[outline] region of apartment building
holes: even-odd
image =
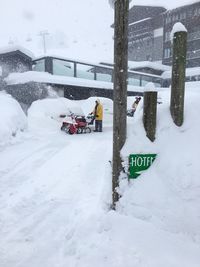
[[[129,16],[129,25],[128,48],[128,57],[130,61],[161,61],[163,53],[163,13],[167,10],[162,7],[140,6],[134,6],[130,9]]]
[[[170,35],[173,25],[177,22],[181,22],[186,28],[188,32],[187,43],[187,52],[186,63],[187,67],[195,67],[200,66],[200,1],[196,2],[196,3],[184,6],[182,6],[172,10],[169,10],[163,14],[164,21],[163,50],[163,56],[162,60],[163,64],[171,65],[172,61],[172,44],[170,39]]]
[[[195,3],[183,6],[181,6],[171,10],[167,10],[163,7],[155,6],[156,7],[146,6],[134,6],[130,9],[129,16],[129,29],[128,56],[130,61],[142,61],[146,60],[151,61],[159,61],[166,65],[171,65],[172,61],[172,44],[170,39],[170,35],[173,25],[177,22],[182,22],[188,31],[187,48],[187,57],[186,61],[187,67],[195,67],[200,66],[200,1],[196,1]]]

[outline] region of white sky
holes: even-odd
[[[22,45],[31,50],[37,55],[43,53],[41,38],[38,34],[42,30],[48,30],[50,34],[47,38],[47,51],[49,52],[53,49],[60,52],[63,56],[76,58],[80,58],[84,60],[96,61],[101,60],[110,60],[113,56],[113,30],[109,27],[113,23],[114,13],[107,0],[24,0],[0,0],[1,13],[0,20],[0,47],[7,45],[10,39],[16,44]],[[131,2],[135,4],[156,5],[164,5],[168,8],[193,2],[192,0],[178,0],[180,1],[168,0],[166,4],[161,0],[134,0]],[[29,36],[33,40],[30,42],[25,41]]]

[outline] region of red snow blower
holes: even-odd
[[[94,118],[92,115],[88,115],[86,119],[85,116],[81,115],[82,116],[74,115],[74,113],[72,113],[66,117],[70,118],[68,119],[65,118],[62,124],[61,129],[63,131],[67,133],[72,135],[73,134],[77,133],[78,134],[87,133],[91,133],[91,129],[88,125],[94,124],[93,123]]]

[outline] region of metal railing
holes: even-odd
[[[45,56],[47,57],[42,57],[37,59],[33,61],[33,70],[38,71],[43,71],[48,72],[54,75],[60,75],[68,77],[80,78],[85,79],[100,81],[109,82],[113,82],[113,66],[109,66],[100,64],[92,64],[87,62],[79,61],[75,61],[71,59],[62,59],[64,58]],[[145,86],[145,84],[149,82],[153,82],[157,87],[160,87],[162,83],[162,79],[160,76],[136,71],[128,71],[128,85],[139,86]]]

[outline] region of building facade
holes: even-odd
[[[146,60],[153,61],[162,61],[163,64],[167,65],[171,65],[172,61],[172,44],[170,38],[170,34],[174,24],[177,22],[181,22],[185,26],[188,31],[187,50],[187,57],[186,61],[187,67],[193,67],[200,66],[200,0],[195,3],[183,6],[170,10],[166,10],[165,8],[161,7],[134,6],[130,9],[129,18],[129,41],[128,45],[129,53],[129,60],[138,61],[142,61]]]
[[[161,61],[163,53],[163,13],[167,10],[162,7],[140,6],[134,6],[130,9],[129,16],[129,25],[128,48],[128,57],[130,61]]]
[[[186,28],[188,32],[187,43],[187,48],[186,67],[195,67],[200,66],[200,0],[199,2],[192,4],[184,6],[168,11],[164,13],[164,24],[163,47],[163,64],[172,65],[172,44],[170,38],[170,34],[174,24],[177,22],[181,22]]]

